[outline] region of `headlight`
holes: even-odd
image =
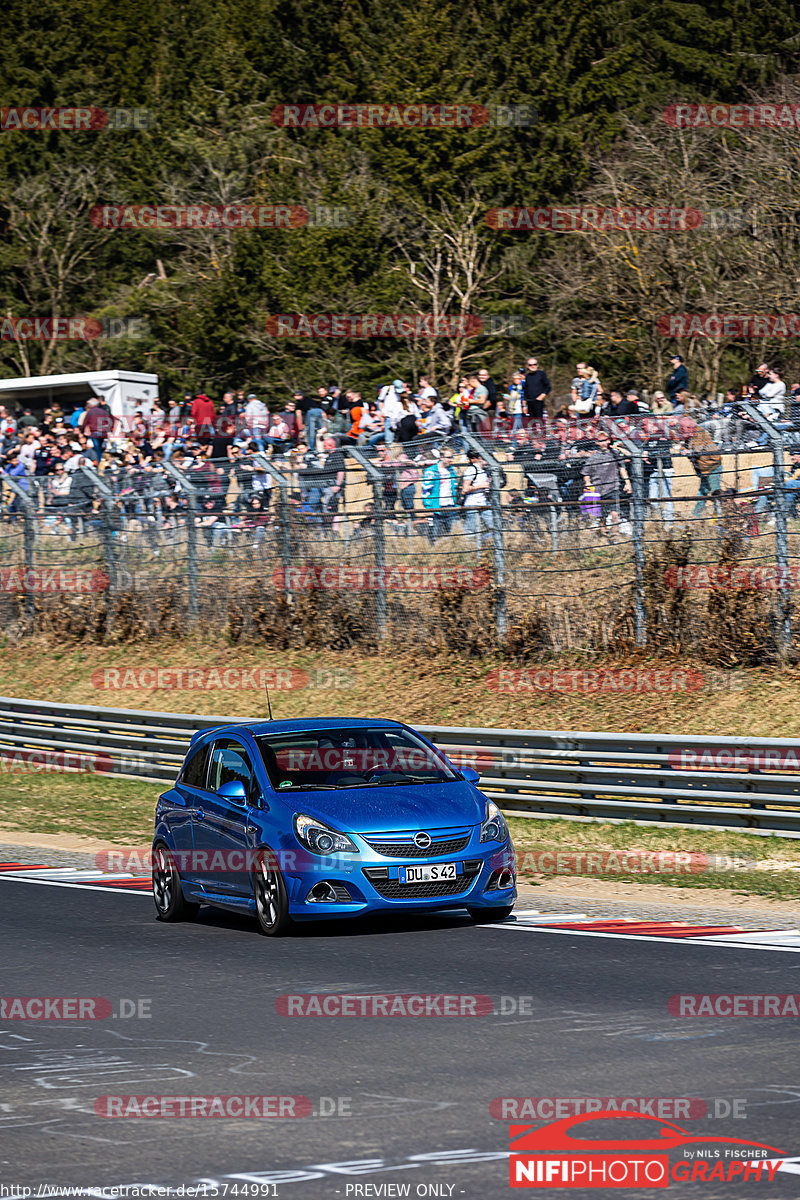
[[[480,842],[496,841],[501,842],[505,841],[508,835],[508,830],[504,817],[494,802],[490,801],[487,804],[486,817],[481,827]]]
[[[358,848],[349,837],[304,814],[297,814],[294,818],[294,824],[297,837],[308,849],[317,854],[326,855],[338,853],[358,853]]]

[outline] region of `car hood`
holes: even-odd
[[[416,831],[422,829],[429,831],[457,826],[479,824],[484,818],[486,799],[473,784],[463,781],[455,781],[447,783],[348,789],[326,792],[298,792],[293,796],[295,809],[328,823],[345,832],[363,833]]]

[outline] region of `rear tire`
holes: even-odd
[[[194,918],[197,914],[201,905],[186,900],[183,894],[180,878],[172,853],[164,843],[159,843],[154,847],[152,873],[154,902],[156,909],[157,919],[166,922],[174,922]]]
[[[256,909],[256,915],[260,932],[266,936],[277,937],[285,935],[292,925],[286,888],[280,871],[275,862],[275,857],[270,850],[260,850],[258,854],[254,874],[254,890]]]
[[[473,922],[477,924],[488,924],[501,922],[507,918],[513,911],[514,905],[501,906],[478,908],[468,908],[469,915]]]

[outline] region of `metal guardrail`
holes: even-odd
[[[627,820],[748,830],[800,837],[800,741],[709,737],[416,726],[461,766],[473,766],[481,773],[481,789],[508,814],[579,819]],[[165,783],[174,779],[193,731],[231,722],[228,717],[102,708],[0,697],[0,774],[13,774],[17,762],[20,769],[93,771]]]

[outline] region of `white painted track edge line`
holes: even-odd
[[[9,881],[42,886],[62,887],[74,890],[91,890],[108,893],[140,895],[152,897],[152,892],[144,889],[122,887],[118,888],[86,883],[73,883],[62,880],[28,878],[19,876],[13,878]],[[5,877],[0,873],[0,882]]]
[[[800,944],[796,947],[776,945],[767,945],[750,942],[745,943],[730,941],[720,941],[716,938],[659,936],[629,933],[605,932],[556,928],[545,925],[519,925],[515,927],[531,932],[559,935],[570,935],[582,937],[608,938],[622,940],[686,945],[719,946],[730,949],[787,952],[788,953],[800,953]],[[515,929],[514,924],[498,923],[476,927],[490,930]]]

